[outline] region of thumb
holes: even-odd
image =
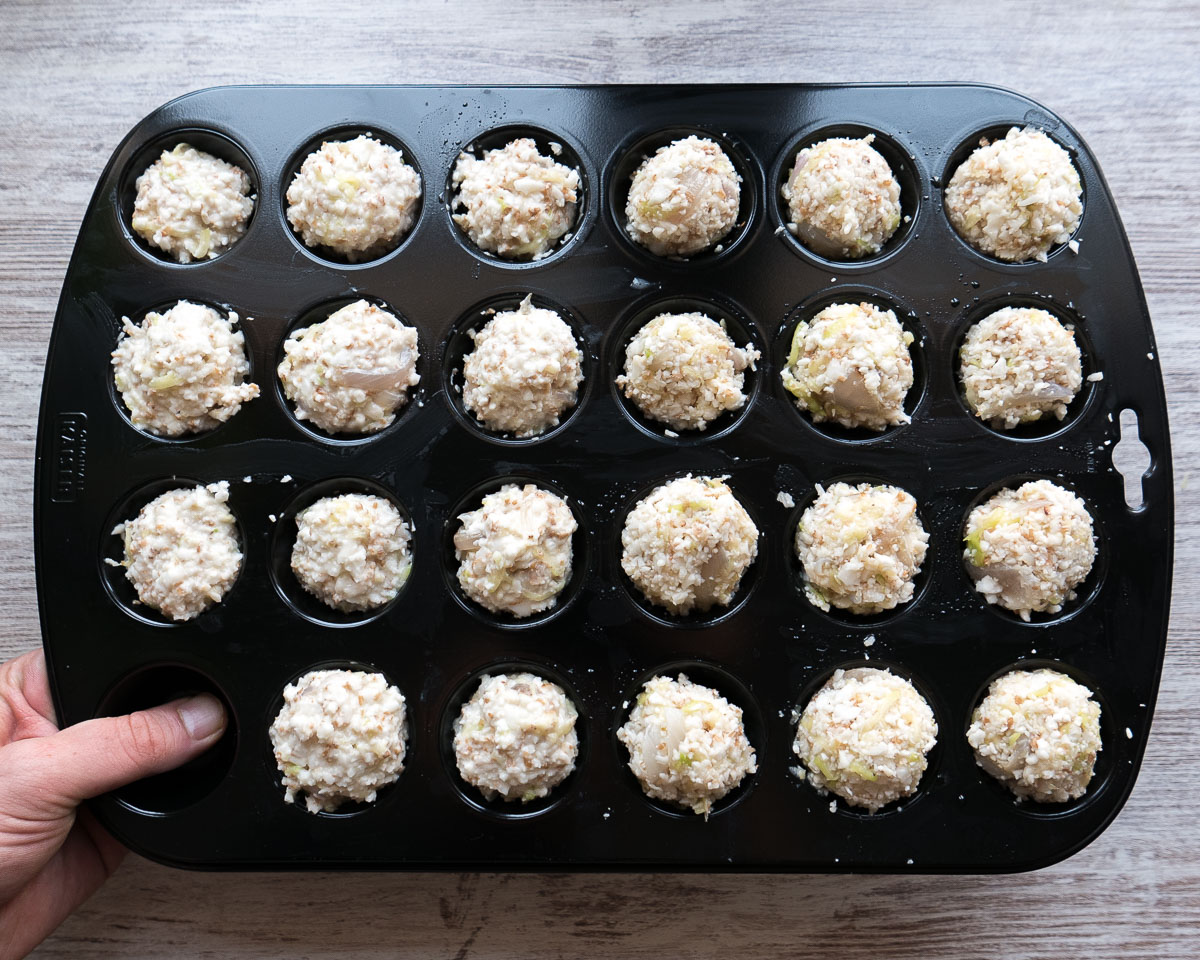
[[[216,743],[225,731],[227,719],[220,701],[210,694],[204,693],[122,716],[97,718],[71,726],[49,737],[21,742],[32,755],[25,757],[20,769],[27,786],[34,787],[44,804],[71,808],[81,801],[186,763]]]

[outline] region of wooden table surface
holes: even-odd
[[[856,0],[794,2],[520,3],[226,2],[0,2],[0,383],[0,548],[12,560],[0,575],[1,659],[38,644],[31,519],[34,442],[42,368],[58,294],[82,214],[107,157],[130,126],[161,102],[194,88],[238,82],[593,82],[978,80],[1012,87],[1050,106],[1081,131],[1104,169],[1129,234],[1155,325],[1174,427],[1177,511],[1175,598],[1163,683],[1146,761],[1131,800],[1110,830],[1072,860],[1034,874],[992,877],[407,874],[202,874],[177,871],[131,857],[112,881],[38,950],[39,958],[253,957],[692,956],[735,953],[748,957],[1158,957],[1200,957],[1200,749],[1194,710],[1200,674],[1197,526],[1199,485],[1188,485],[1200,441],[1196,304],[1200,297],[1197,204],[1200,200],[1200,2],[867,3]]]

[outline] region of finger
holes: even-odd
[[[30,804],[40,806],[42,810],[70,809],[81,801],[151,775],[173,769],[204,752],[220,738],[226,728],[226,715],[219,701],[210,694],[201,694],[124,716],[96,718],[65,729],[51,736],[12,744],[6,750],[21,749],[21,763],[14,765]]]
[[[16,659],[25,661],[21,688],[28,704],[38,715],[52,723],[57,724],[56,716],[50,689],[46,662],[42,649],[35,649]]]
[[[0,663],[0,745],[16,739],[51,735],[56,731],[54,711],[48,684],[44,657],[40,649],[28,652],[5,663]]]

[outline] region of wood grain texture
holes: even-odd
[[[40,642],[33,582],[31,502],[35,431],[42,366],[60,286],[79,222],[107,157],[129,127],[157,104],[194,88],[237,82],[597,82],[975,80],[1007,85],[1047,104],[1083,133],[1107,174],[1137,258],[1157,334],[1174,432],[1178,517],[1173,617],[1164,678],[1148,754],[1134,795],[1116,823],[1093,845],[1064,864],[1034,874],[1006,877],[605,876],[296,874],[206,875],[174,871],[132,858],[111,882],[37,951],[37,957],[424,957],[697,956],[926,957],[1200,957],[1200,801],[1193,786],[1200,774],[1194,703],[1200,676],[1199,484],[1190,482],[1200,448],[1200,355],[1194,314],[1200,295],[1200,244],[1194,224],[1200,166],[1200,2],[1009,3],[813,0],[809,2],[507,3],[304,3],[295,0],[189,3],[0,2],[0,369],[0,549],[12,559],[0,577],[0,607],[6,616],[0,658]]]

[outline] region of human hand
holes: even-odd
[[[205,751],[221,738],[227,722],[219,701],[207,693],[125,716],[93,719],[59,731],[56,725],[43,656],[39,649],[0,665],[0,960],[22,957],[38,944],[112,875],[126,852],[86,811],[76,811],[81,801],[145,777],[173,769]]]

